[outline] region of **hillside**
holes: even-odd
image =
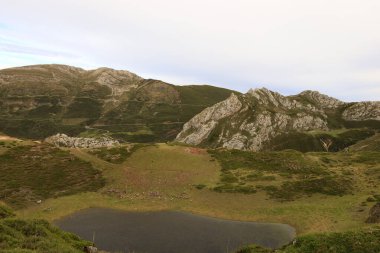
[[[380,134],[377,134],[373,136],[364,140],[360,141],[355,144],[351,146],[350,145],[350,150],[355,151],[380,151]]]
[[[254,151],[263,150],[278,150],[290,148],[302,151],[322,151],[320,139],[329,139],[333,140],[332,150],[338,151],[358,141],[372,136],[380,127],[380,102],[368,102],[346,103],[319,93],[315,91],[306,91],[294,96],[284,96],[276,92],[263,88],[259,89],[251,89],[248,93],[239,95],[233,94],[227,99],[204,110],[185,124],[182,130],[177,136],[176,141],[192,145],[197,145],[211,147],[221,147],[232,149],[250,150]],[[351,129],[356,131],[346,130]]]
[[[13,211],[0,203],[0,252],[19,253],[30,253],[34,252],[49,253],[54,253],[58,252],[67,253],[76,253],[83,252],[84,246],[89,246],[92,242],[85,241],[73,234],[61,230],[44,220],[38,219],[21,219],[16,216]]]
[[[131,72],[106,68],[102,68],[87,71],[83,69],[64,65],[34,65],[0,70],[0,131],[13,136],[37,139],[41,139],[60,132],[72,135],[100,135],[107,134],[120,140],[137,142],[160,141],[172,140],[180,130],[183,124],[205,108],[225,99],[231,94],[231,90],[204,85],[176,86],[158,80],[144,79]]]
[[[380,227],[375,227],[371,229],[364,229],[356,231],[350,231],[342,233],[327,233],[302,236],[296,239],[293,244],[285,246],[281,249],[275,250],[266,249],[255,245],[249,246],[237,251],[237,253],[313,253],[327,252],[336,253],[372,253],[380,251],[380,243],[379,239],[380,235]]]
[[[41,144],[31,141],[3,138],[4,144],[0,147],[2,171],[0,169],[0,200],[17,209],[18,218],[27,219],[42,218],[51,221],[89,207],[100,207],[131,211],[177,210],[226,219],[265,222],[275,222],[288,224],[296,228],[298,235],[326,232],[339,232],[371,226],[365,223],[372,207],[379,198],[379,162],[380,157],[378,152],[314,152],[304,153],[293,151],[259,152],[255,153],[246,151],[217,149],[211,150],[168,144],[124,144],[111,148],[82,149],[76,148],[60,150],[46,143]]]

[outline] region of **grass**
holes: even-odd
[[[380,151],[380,133],[377,133],[377,134],[371,137],[364,140],[358,142],[352,146],[351,145],[350,150],[355,151]]]
[[[303,133],[299,132],[292,132],[280,135],[273,138],[270,142],[265,145],[265,150],[270,150],[277,151],[287,149],[292,149],[297,150],[302,152],[323,151],[324,150],[321,144],[320,139],[330,139],[333,141],[333,145],[330,147],[330,151],[336,152],[344,149],[356,143],[366,139],[374,135],[376,132],[375,130],[364,128],[359,128],[357,129],[335,129],[327,131],[315,130]]]
[[[39,200],[44,200],[48,198],[77,193],[84,191],[94,191],[104,186],[104,180],[100,172],[92,167],[90,163],[81,160],[72,155],[68,152],[51,146],[47,144],[41,144],[33,143],[29,145],[18,145],[10,148],[4,153],[0,155],[0,198],[8,204],[16,208],[28,206]]]
[[[259,190],[263,190],[267,192],[270,197],[282,200],[294,200],[305,195],[309,196],[318,193],[328,195],[342,195],[352,193],[353,188],[351,178],[345,175],[338,175],[324,166],[323,162],[318,162],[318,154],[304,154],[296,151],[268,152],[255,153],[235,150],[210,150],[209,152],[219,161],[222,167],[220,181],[214,190],[220,192],[228,192],[255,193]]]
[[[71,195],[48,198],[39,205],[31,205],[16,212],[21,218],[46,219],[50,221],[87,207],[102,207],[138,211],[167,210],[180,210],[215,217],[238,220],[287,223],[294,226],[301,235],[319,232],[342,231],[372,227],[364,222],[372,205],[366,200],[370,197],[376,200],[380,192],[378,185],[380,171],[378,167],[380,157],[377,152],[333,153],[302,153],[293,151],[256,153],[247,153],[239,151],[229,151],[230,155],[222,150],[215,151],[214,158],[206,150],[190,147],[160,144],[152,146],[144,146],[133,152],[121,163],[112,163],[95,155],[88,150],[70,149],[70,153],[83,161],[91,163],[94,168],[101,172],[106,181],[106,185],[97,191],[89,192],[81,192]],[[288,181],[295,183],[282,191],[296,187],[303,188],[290,191],[305,192],[291,201],[278,201],[278,198],[270,198],[267,191],[271,185],[279,188]],[[336,178],[351,178],[354,183],[353,194],[332,195],[325,191],[330,189],[324,187],[316,193],[309,194],[309,187],[314,190],[324,186],[336,186]],[[217,187],[221,179],[221,173],[230,173],[223,179],[227,186],[232,185],[239,188],[239,192],[228,193],[228,189],[218,192],[210,190]],[[251,169],[252,164],[257,165],[259,169]],[[328,180],[321,183],[318,179]],[[219,158],[227,159],[224,163]],[[241,182],[247,182],[242,186]]]
[[[140,148],[141,148],[147,145],[141,144],[126,144],[121,146],[108,148],[107,147],[94,149],[89,150],[88,152],[92,154],[105,161],[112,163],[118,163],[118,164],[122,163],[134,152]]]
[[[222,167],[220,179],[218,185],[213,189],[219,192],[230,192],[255,193],[260,190],[264,191],[271,197],[283,201],[292,200],[306,196],[311,196],[314,194],[319,194],[337,196],[350,195],[362,190],[363,186],[368,189],[374,186],[380,178],[380,156],[378,152],[338,153],[302,153],[290,150],[278,152],[260,152],[256,153],[234,150],[210,150],[209,152],[214,158],[218,160]]]
[[[15,217],[13,211],[0,203],[0,251],[10,253],[40,253],[38,252],[45,253],[66,252],[68,253],[83,252],[83,247],[91,244],[91,243],[80,239],[80,238],[70,233],[65,232],[53,226],[48,222],[44,220],[38,220],[34,219],[30,220],[25,220]]]
[[[69,151],[82,160],[90,162],[94,167],[101,171],[106,181],[106,186],[96,192],[83,192],[77,194],[48,199],[39,205],[35,205],[16,211],[21,218],[42,218],[50,221],[69,214],[81,209],[92,207],[103,207],[134,211],[173,210],[178,210],[196,213],[202,215],[227,219],[250,221],[287,223],[295,227],[298,234],[306,234],[318,232],[343,231],[370,226],[364,222],[367,218],[370,205],[362,205],[371,196],[380,194],[380,190],[373,171],[369,171],[371,154],[364,165],[352,162],[361,154],[328,153],[310,153],[306,154],[296,153],[295,157],[302,155],[305,160],[300,162],[313,167],[309,159],[316,162],[321,168],[314,169],[314,173],[324,175],[325,171],[334,171],[336,175],[341,175],[344,170],[348,170],[354,174],[345,176],[354,178],[354,195],[346,194],[339,196],[320,193],[299,196],[292,201],[279,201],[274,198],[270,198],[265,190],[254,188],[258,191],[253,194],[216,192],[212,190],[220,181],[220,174],[223,168],[221,163],[204,150],[189,147],[160,144],[153,146],[146,146],[135,151],[122,164],[110,163],[101,159],[85,150],[74,149]],[[263,187],[273,185],[280,187],[283,182],[290,179],[285,166],[274,169],[267,167],[262,173],[239,169],[235,172],[247,171],[247,175],[255,174],[245,186],[252,184],[259,184]],[[291,171],[301,171],[293,176],[296,181],[307,172],[292,166]],[[326,158],[332,165],[321,161],[322,157]],[[278,155],[283,158],[283,153]],[[374,181],[370,182],[372,176]]]
[[[380,227],[373,227],[375,228],[351,231],[340,233],[330,233],[306,235],[297,238],[294,243],[286,246],[278,250],[272,250],[253,245],[243,248],[235,253],[270,253],[274,252],[283,253],[346,253],[373,253],[380,252]]]

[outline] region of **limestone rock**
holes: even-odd
[[[236,149],[257,151],[261,150],[274,138],[279,135],[291,132],[301,132],[315,130],[329,130],[329,115],[339,115],[343,111],[342,116],[342,120],[380,120],[380,102],[366,102],[349,104],[315,91],[306,91],[294,96],[284,96],[276,92],[271,91],[265,88],[250,89],[246,94],[237,96],[233,94],[228,99],[206,109],[186,123],[181,131],[177,136],[176,141],[192,145],[202,145],[212,147],[221,147],[231,149]]]
[[[363,102],[355,103],[345,109],[342,114],[343,119],[350,121],[354,121],[373,120],[380,120],[380,101],[375,101],[377,102]]]
[[[211,132],[216,126],[218,121],[223,119],[236,113],[242,108],[242,104],[236,95],[232,93],[230,97],[222,102],[218,103],[211,107],[207,108],[193,118],[183,126],[182,132],[178,134],[176,141],[187,143],[192,145],[196,145],[200,144],[203,140],[207,138]]]
[[[49,137],[45,139],[45,141],[58,147],[80,148],[92,148],[111,147],[116,146],[120,144],[118,141],[108,137],[92,138],[70,137],[65,134],[61,134],[59,133],[57,134]]]
[[[323,108],[337,108],[340,106],[345,104],[345,103],[337,99],[331,97],[324,94],[322,94],[317,91],[316,91],[307,90],[300,93],[299,96],[301,96],[307,99],[311,102],[312,102],[316,105]]]

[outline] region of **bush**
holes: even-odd
[[[200,190],[206,187],[206,185],[202,184],[199,184],[195,185],[195,188],[199,190]]]
[[[3,205],[0,205],[0,219],[8,218],[10,217],[14,217],[15,215],[12,209],[9,208]]]
[[[54,253],[58,252],[67,253],[77,253],[82,252],[83,247],[92,243],[80,239],[80,238],[70,233],[65,232],[53,226],[44,220],[26,220],[10,218],[0,220],[0,246],[1,252],[13,252],[18,253],[22,252],[47,253]]]

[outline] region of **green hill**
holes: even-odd
[[[349,147],[350,150],[355,151],[380,151],[380,135],[379,133],[371,137],[358,142],[355,144]]]
[[[231,90],[210,86],[176,86],[158,80],[144,79],[130,72],[103,68],[88,71],[78,68],[62,65],[36,65],[30,66],[0,70],[0,131],[13,136],[37,139],[41,139],[59,132],[65,133],[70,135],[87,134],[97,135],[106,133],[120,140],[139,142],[162,141],[172,140],[181,129],[183,124],[196,114],[205,108],[225,99],[231,94]]]

